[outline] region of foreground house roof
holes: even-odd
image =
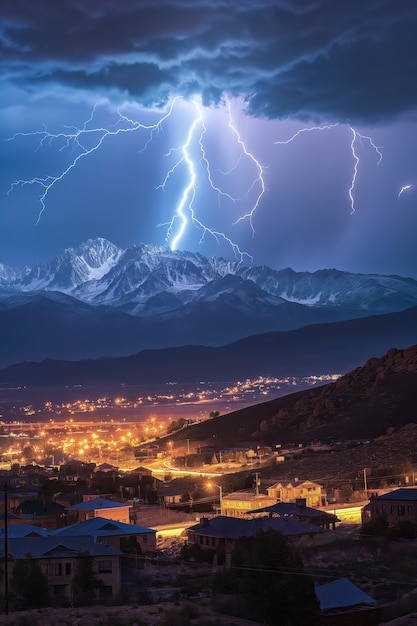
[[[7,533],[8,538],[22,538],[30,536],[45,536],[49,533],[47,530],[39,527],[27,524],[16,524],[8,526]],[[4,527],[0,529],[0,540],[4,539],[5,531]]]
[[[394,500],[405,501],[403,500],[410,501],[417,501],[417,488],[400,488],[398,489],[379,496],[373,496],[372,500],[373,499],[378,500],[390,500],[388,501]]]
[[[375,605],[374,600],[346,578],[342,578],[335,581],[315,587],[315,592],[319,599],[321,610],[326,610],[339,609],[363,605]]]
[[[8,542],[8,553],[12,559],[23,559],[29,554],[35,559],[69,557],[75,557],[82,551],[84,552],[88,551],[91,556],[120,556],[122,552],[113,547],[100,543],[94,543],[92,536],[87,536],[67,537],[63,538],[51,536],[45,537],[27,537],[16,539],[11,538]],[[3,554],[3,547],[0,552]]]
[[[126,535],[127,536],[151,533],[157,533],[154,529],[107,519],[98,517],[74,524],[51,532],[50,535],[64,537],[86,536],[87,535],[97,537]]]
[[[319,527],[288,516],[284,517],[247,519],[224,516],[218,516],[210,519],[206,518],[202,518],[199,523],[186,529],[198,535],[235,539],[254,536],[258,533],[265,532],[270,529],[279,531],[285,536],[297,536],[315,534],[325,532]]]

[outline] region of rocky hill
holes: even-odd
[[[228,446],[239,445],[244,442],[263,443],[309,442],[317,440],[341,440],[372,439],[417,421],[417,344],[404,350],[391,349],[382,358],[371,358],[362,366],[341,377],[335,382],[256,405],[186,428],[170,437],[177,440],[186,439],[195,442],[212,442],[218,446]]]

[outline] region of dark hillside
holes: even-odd
[[[363,367],[359,367],[332,383],[256,405],[186,428],[176,434],[173,438],[204,442],[212,441],[215,445],[230,446],[245,442],[262,442],[274,444],[278,442],[307,442],[315,440],[366,439],[385,434],[389,428],[398,428],[417,421],[417,345],[404,350],[391,349],[384,357],[369,359]]]

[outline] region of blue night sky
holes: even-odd
[[[417,5],[409,0],[88,0],[7,0],[0,6],[0,263],[19,266],[45,260],[92,237],[102,236],[122,247],[144,242],[282,268],[312,271],[323,268],[417,276]]]

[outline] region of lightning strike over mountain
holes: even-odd
[[[194,206],[197,190],[197,165],[191,155],[191,149],[193,142],[200,155],[200,162],[204,164],[207,180],[212,190],[219,196],[226,197],[234,203],[238,200],[223,190],[213,182],[210,163],[206,153],[203,139],[207,131],[202,109],[195,100],[191,101],[197,111],[194,119],[190,125],[186,139],[183,145],[178,148],[171,149],[166,156],[170,156],[173,152],[179,151],[181,156],[167,173],[163,181],[157,188],[164,190],[170,178],[183,163],[188,175],[188,181],[183,190],[174,215],[168,224],[166,239],[172,251],[177,250],[189,221],[202,232],[200,239],[201,244],[208,233],[219,243],[220,238],[230,246],[236,259],[240,262],[246,257],[252,260],[251,255],[240,249],[239,245],[223,232],[207,225],[198,218]],[[179,220],[179,226],[175,233],[175,225]]]
[[[168,170],[163,181],[157,188],[165,190],[169,181],[181,167],[185,168],[187,180],[182,191],[173,216],[167,223],[166,239],[172,251],[177,250],[189,223],[201,231],[200,244],[208,233],[218,242],[222,239],[231,248],[236,259],[241,263],[244,257],[252,259],[251,255],[243,250],[223,231],[208,225],[199,218],[196,206],[197,202],[198,178],[202,170],[211,190],[221,198],[226,199],[235,204],[246,199],[257,183],[260,187],[254,202],[246,213],[238,218],[231,219],[231,225],[242,220],[249,219],[252,233],[254,233],[252,218],[265,190],[262,167],[246,146],[233,122],[230,103],[227,105],[228,125],[236,139],[240,154],[235,164],[226,172],[219,170],[224,177],[236,170],[244,157],[255,166],[257,174],[248,189],[244,191],[241,198],[236,198],[216,184],[213,179],[211,164],[204,145],[204,141],[207,130],[202,108],[196,101],[191,100],[195,113],[190,121],[186,138],[183,144],[176,148],[171,148],[166,156],[179,152],[180,156],[174,165]],[[50,191],[73,170],[77,167],[82,159],[91,155],[103,147],[104,143],[119,135],[139,132],[147,133],[138,152],[144,152],[171,116],[178,101],[184,99],[179,96],[173,99],[167,111],[154,124],[144,124],[133,119],[118,109],[115,123],[109,126],[93,126],[98,107],[94,107],[90,116],[80,128],[73,126],[67,131],[52,133],[47,129],[30,132],[19,132],[8,138],[8,142],[21,137],[39,137],[38,150],[46,145],[56,145],[59,152],[70,150],[76,153],[59,174],[16,180],[10,185],[9,194],[18,186],[36,185],[41,187],[42,192],[39,198],[40,208],[36,222],[38,224],[47,207]],[[193,155],[197,151],[199,155],[197,161]]]

